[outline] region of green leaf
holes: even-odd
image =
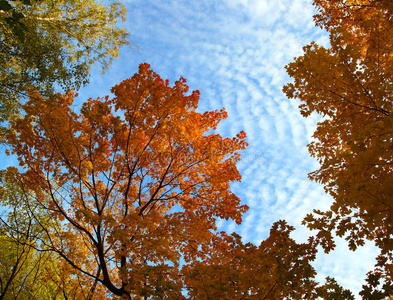
[[[22,44],[25,40],[25,35],[24,30],[20,27],[22,26],[18,26],[15,28],[15,32],[18,38],[18,39]]]

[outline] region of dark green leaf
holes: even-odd
[[[1,0],[0,3],[0,10],[7,11],[11,10],[14,8],[7,2],[9,1]]]

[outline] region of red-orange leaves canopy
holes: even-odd
[[[219,122],[227,116],[225,110],[200,113],[196,112],[199,96],[198,90],[186,95],[188,88],[183,77],[172,88],[145,64],[141,64],[138,73],[113,88],[114,98],[89,99],[78,113],[73,111],[74,94],[58,95],[54,100],[44,99],[33,93],[24,108],[27,115],[13,124],[14,131],[9,135],[8,139],[26,172],[20,175],[23,184],[34,192],[36,199],[44,208],[52,211],[53,216],[63,221],[63,230],[47,233],[50,239],[49,248],[58,252],[80,275],[102,283],[112,294],[124,297],[156,295],[162,297],[182,297],[179,273],[179,260],[183,257],[186,263],[196,258],[198,245],[211,238],[216,218],[232,219],[239,223],[247,207],[240,205],[240,199],[229,190],[230,181],[241,180],[235,164],[239,159],[239,151],[246,147],[244,131],[231,139],[212,133]]]

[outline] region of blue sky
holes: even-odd
[[[306,146],[309,142],[319,116],[312,116],[306,119],[300,116],[297,101],[289,100],[282,94],[282,86],[290,80],[283,67],[303,52],[301,47],[314,40],[321,44],[328,45],[327,34],[314,26],[312,18],[314,11],[310,0],[226,0],[216,1],[212,0],[178,1],[135,0],[124,2],[128,12],[126,26],[132,34],[131,41],[139,47],[124,48],[119,58],[103,76],[97,71],[93,72],[90,85],[79,92],[81,101],[109,94],[111,87],[134,74],[140,63],[147,62],[162,78],[167,79],[172,83],[181,76],[187,79],[190,89],[197,89],[201,91],[199,110],[204,111],[225,108],[230,116],[221,123],[217,130],[222,135],[231,137],[243,129],[247,134],[248,148],[238,166],[242,176],[242,182],[231,185],[233,190],[250,208],[243,218],[243,222],[239,227],[231,222],[219,222],[219,229],[239,233],[244,240],[258,244],[267,237],[272,223],[282,218],[297,228],[293,236],[299,241],[305,241],[311,233],[301,225],[302,218],[314,208],[327,209],[331,200],[324,192],[322,186],[307,179],[307,174],[318,168],[317,162],[309,156]],[[355,253],[348,250],[344,241],[338,240],[337,250],[327,256],[321,252],[315,263],[319,279],[323,283],[326,276],[332,276],[346,288],[350,288],[356,294],[361,288],[366,272],[373,268],[376,251],[370,243]]]

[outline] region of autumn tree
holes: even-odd
[[[120,47],[130,42],[127,41],[128,33],[124,28],[117,27],[118,19],[124,19],[126,11],[123,5],[118,2],[114,2],[107,6],[103,5],[99,1],[89,0],[65,1],[61,0],[50,1],[44,0],[12,0],[6,1],[2,0],[0,6],[0,122],[8,121],[18,111],[20,101],[23,100],[28,91],[37,90],[44,96],[48,96],[54,93],[56,87],[66,90],[73,88],[77,89],[88,82],[88,75],[92,64],[97,63],[105,69],[110,63],[112,59],[118,56]]]
[[[323,184],[326,190],[334,199],[329,211],[323,212],[318,210],[306,217],[305,222],[310,228],[319,230],[318,237],[327,250],[334,248],[333,233],[345,237],[352,251],[364,244],[364,240],[372,240],[381,250],[374,274],[388,282],[393,280],[392,241],[393,219],[392,135],[393,65],[393,2],[384,0],[315,0],[314,4],[319,12],[315,17],[316,24],[327,30],[330,35],[330,47],[326,48],[314,42],[304,47],[304,54],[286,67],[288,73],[295,81],[284,86],[284,91],[289,98],[298,98],[301,102],[300,108],[302,115],[306,117],[315,112],[325,117],[318,124],[309,147],[311,155],[317,158],[320,164],[320,169],[309,174],[310,178]]]
[[[49,212],[61,225],[61,230],[48,230],[42,242],[48,250],[56,252],[71,268],[71,273],[79,275],[88,286],[97,281],[107,289],[107,293],[128,299],[136,295],[148,297],[154,295],[170,298],[181,297],[182,289],[179,263],[181,258],[187,264],[204,254],[199,247],[212,238],[216,218],[232,219],[240,224],[241,214],[247,210],[229,189],[230,181],[241,180],[235,164],[239,159],[239,153],[246,145],[244,132],[231,139],[222,137],[211,132],[226,115],[225,110],[201,113],[196,112],[199,94],[196,90],[186,96],[188,88],[182,78],[172,87],[149,68],[148,64],[142,64],[137,74],[113,88],[114,98],[90,99],[83,105],[79,113],[74,112],[71,108],[75,95],[71,93],[53,98],[43,98],[37,93],[30,93],[30,99],[23,107],[25,114],[23,119],[15,120],[12,125],[15,130],[8,135],[8,140],[25,171],[14,178],[30,191],[36,205]]]

